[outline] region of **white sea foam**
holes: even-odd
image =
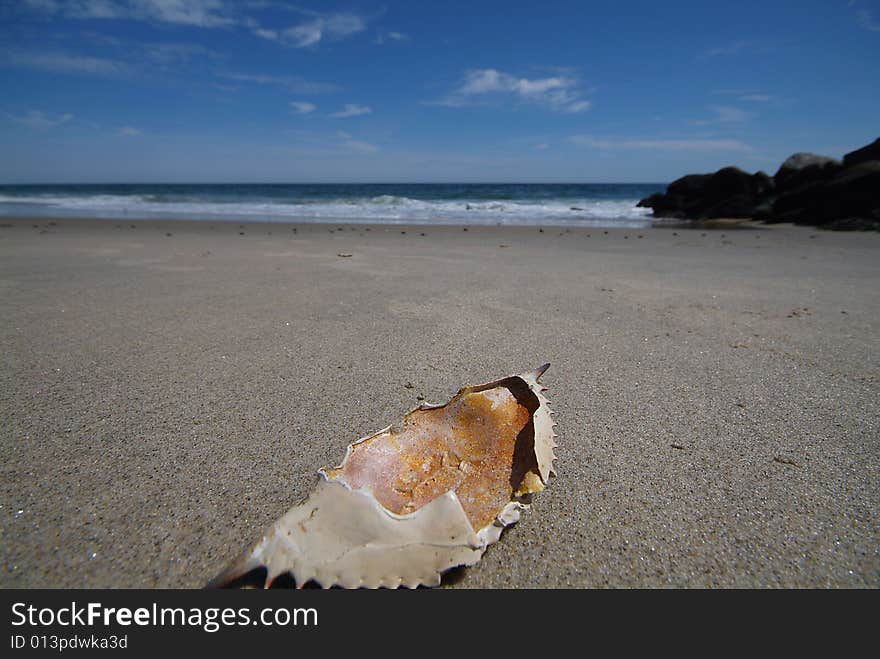
[[[85,195],[44,194],[31,196],[0,195],[0,215],[49,215],[124,218],[156,218],[269,221],[392,223],[537,225],[594,226],[644,226],[649,223],[650,209],[636,208],[637,200],[551,200],[541,201],[475,200],[419,200],[400,196],[386,195],[364,198],[295,201],[282,199],[226,200],[171,198],[160,195],[125,195],[103,194]]]

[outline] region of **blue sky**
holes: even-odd
[[[771,173],[794,151],[813,151],[837,157],[880,136],[880,1],[856,0],[701,2],[457,2],[300,2],[221,0],[0,0],[0,182],[331,182],[488,181],[665,182],[689,172],[711,171],[728,164]]]

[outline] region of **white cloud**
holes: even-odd
[[[549,144],[545,143],[540,143],[535,145],[535,149],[540,150],[546,150],[550,148]]]
[[[121,3],[110,0],[80,0],[77,2],[71,2],[66,5],[64,9],[67,16],[75,18],[94,19],[110,19],[125,18],[130,9]]]
[[[86,56],[74,55],[62,52],[34,52],[20,51],[7,53],[0,60],[0,64],[20,68],[25,68],[58,73],[90,75],[107,76],[119,75],[127,72],[128,67],[124,64],[105,59]]]
[[[224,3],[219,0],[131,0],[131,4],[135,10],[143,15],[163,22],[211,28],[226,26],[235,23],[232,19],[223,15],[226,11]]]
[[[379,147],[363,141],[353,139],[343,140],[343,145],[352,151],[359,153],[375,153],[380,151]]]
[[[752,44],[747,41],[738,41],[726,46],[712,48],[704,52],[702,56],[704,58],[709,58],[721,56],[729,56],[736,55],[751,48]]]
[[[523,101],[544,105],[557,112],[576,113],[588,110],[591,106],[590,101],[582,99],[578,81],[572,77],[560,76],[536,79],[517,77],[495,69],[475,69],[467,72],[461,84],[439,104],[454,107],[459,107],[473,104],[475,97],[485,97],[489,95],[504,96],[512,96]]]
[[[649,150],[672,151],[716,151],[751,152],[753,148],[737,140],[725,139],[602,139],[587,135],[576,135],[569,138],[570,142],[579,146],[607,150]]]
[[[409,35],[394,31],[390,31],[388,32],[380,32],[375,39],[375,43],[378,45],[382,45],[388,42],[406,42],[410,40]]]
[[[63,124],[67,123],[73,119],[74,115],[67,113],[50,117],[41,111],[31,110],[23,116],[18,116],[8,115],[14,121],[35,130],[47,130]]]
[[[371,107],[354,104],[345,104],[343,110],[331,114],[330,117],[340,118],[344,118],[358,116],[372,113]]]
[[[737,123],[742,123],[747,121],[752,118],[755,114],[730,106],[709,106],[709,110],[715,114],[715,117],[711,119],[692,121],[692,125],[703,125]]]
[[[342,13],[322,14],[315,12],[307,12],[311,15],[308,20],[281,30],[265,28],[253,19],[247,19],[245,23],[255,36],[298,48],[304,48],[317,45],[324,40],[339,40],[364,31],[367,27],[367,19],[359,15],[351,13]]]
[[[379,147],[371,143],[356,138],[349,133],[341,130],[334,133],[321,133],[304,130],[290,130],[286,132],[292,136],[297,144],[296,153],[302,156],[316,157],[341,156],[349,156],[353,154],[372,154],[380,151]]]
[[[281,87],[293,93],[306,95],[311,94],[333,93],[340,90],[340,86],[330,83],[310,81],[298,76],[276,76],[272,75],[229,72],[216,74],[225,79],[238,82]]]
[[[875,21],[871,12],[867,10],[861,10],[856,13],[859,26],[866,30],[880,32],[880,22]]]
[[[751,118],[752,114],[735,107],[727,106],[710,106],[710,110],[716,113],[716,121],[722,123],[741,123],[746,121]]]
[[[336,131],[336,137],[340,140],[340,144],[347,149],[359,153],[374,153],[380,151],[379,147],[364,141],[354,139],[352,135],[344,131]]]
[[[269,40],[275,41],[279,40],[279,33],[275,30],[267,29],[256,27],[253,30],[253,34],[261,38]]]
[[[198,44],[182,43],[167,43],[158,43],[144,44],[143,49],[146,56],[152,61],[161,65],[169,65],[188,62],[195,57],[206,57],[204,56],[217,57],[216,53]]]
[[[569,113],[577,113],[588,110],[591,106],[591,101],[575,101],[563,108],[563,111]]]
[[[740,96],[739,100],[743,101],[756,102],[769,102],[774,100],[773,96],[765,94],[745,94],[747,95]]]
[[[142,135],[142,131],[136,128],[129,126],[122,126],[117,132],[117,136],[128,137],[133,137]]]
[[[229,9],[223,0],[73,0],[63,3],[52,0],[27,0],[26,4],[27,8],[48,13],[62,12],[66,17],[84,19],[119,19],[153,21],[208,28],[224,27],[234,24],[235,20],[229,16]]]
[[[290,103],[291,108],[299,114],[307,114],[313,112],[317,107],[313,104],[308,102],[300,101],[294,101]]]
[[[27,8],[37,11],[52,13],[58,10],[59,6],[57,0],[24,0],[23,4]]]

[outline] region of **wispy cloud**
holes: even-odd
[[[289,103],[293,110],[299,114],[308,114],[314,111],[316,108],[315,104],[307,102],[301,101],[294,101]]]
[[[22,0],[22,6],[27,9],[49,13],[53,13],[59,9],[59,4],[57,0]]]
[[[358,138],[347,132],[339,130],[334,133],[315,132],[304,130],[291,130],[286,132],[292,136],[296,144],[296,153],[303,156],[315,157],[340,156],[349,156],[353,154],[361,154],[365,155],[376,153],[381,150],[378,146]]]
[[[232,25],[235,21],[226,14],[228,10],[225,4],[219,0],[132,0],[135,10],[141,12],[144,16],[164,22],[210,28]]]
[[[394,31],[390,31],[386,32],[379,32],[374,43],[381,45],[391,42],[405,42],[410,41],[410,37],[408,35]]]
[[[752,152],[752,147],[737,140],[727,139],[616,139],[598,138],[588,135],[576,135],[569,138],[570,142],[578,146],[607,150],[648,150],[671,151],[705,151]]]
[[[117,136],[126,137],[134,137],[142,135],[142,131],[134,127],[130,126],[123,126],[116,132]]]
[[[60,13],[69,18],[88,19],[119,19],[152,21],[207,28],[215,28],[229,26],[236,22],[231,16],[230,6],[220,0],[79,0],[68,2],[55,2],[51,0],[27,0],[25,6],[30,9],[47,13]]]
[[[340,40],[366,30],[368,21],[365,17],[352,13],[333,13],[323,14],[315,12],[308,12],[311,17],[307,20],[283,29],[266,28],[254,19],[249,19],[245,22],[255,36],[297,48],[304,48],[315,46],[325,40]]]
[[[185,63],[197,57],[218,57],[217,53],[206,48],[198,44],[165,42],[167,43],[154,43],[144,44],[142,48],[147,58],[151,61],[159,65],[168,66]]]
[[[754,113],[748,112],[736,107],[728,106],[709,106],[709,110],[716,115],[711,119],[697,120],[690,122],[693,125],[730,124],[731,123],[744,123],[753,117]]]
[[[129,69],[126,64],[106,59],[72,54],[64,52],[48,52],[12,51],[0,56],[0,65],[59,73],[104,76],[112,76],[127,73]]]
[[[578,81],[574,78],[562,75],[553,77],[532,79],[516,76],[494,69],[475,69],[467,72],[459,86],[438,103],[451,107],[460,107],[470,105],[480,99],[512,97],[524,102],[539,104],[558,112],[577,113],[588,110],[591,106],[591,102],[582,98]]]
[[[737,55],[751,49],[754,45],[748,41],[737,41],[726,45],[711,48],[702,53],[700,57],[703,58],[713,58],[723,56],[730,56]]]
[[[308,80],[299,76],[277,76],[273,75],[230,72],[222,72],[217,74],[219,77],[237,82],[280,87],[297,94],[320,94],[340,91],[340,87],[335,84]]]
[[[734,96],[737,100],[745,102],[754,102],[767,103],[780,100],[777,96],[765,93],[756,89],[740,88],[738,89],[716,89],[709,92],[713,95]]]
[[[337,137],[341,140],[341,144],[346,148],[357,153],[374,153],[380,151],[379,147],[367,142],[355,139],[349,134],[342,131],[337,131]]]
[[[36,130],[47,130],[67,123],[74,119],[74,115],[69,113],[51,116],[37,110],[30,110],[24,116],[8,115],[10,119],[31,129]]]
[[[338,118],[345,118],[369,114],[372,113],[372,109],[367,106],[363,106],[355,104],[345,104],[343,109],[330,115],[331,117]]]
[[[869,31],[880,32],[880,22],[875,21],[872,14],[869,10],[859,10],[856,15],[859,26],[864,29]]]

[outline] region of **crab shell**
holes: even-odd
[[[504,528],[518,521],[530,495],[543,489],[554,472],[554,425],[540,378],[550,365],[546,364],[533,371],[462,389],[445,405],[422,405],[408,413],[400,426],[390,426],[349,446],[341,466],[319,470],[320,482],[306,501],[290,509],[264,534],[260,541],[215,578],[207,587],[243,585],[254,572],[264,567],[266,589],[282,574],[289,573],[300,588],[311,580],[323,587],[411,587],[439,585],[442,573],[456,566],[469,566],[478,562],[488,545],[498,541]]]

